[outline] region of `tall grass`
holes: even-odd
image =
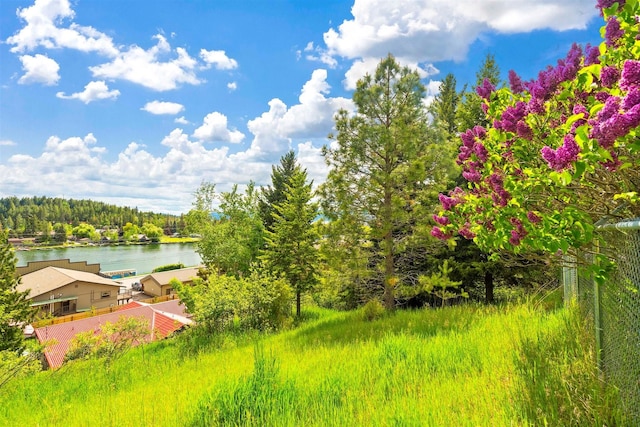
[[[316,310],[307,313],[308,320],[294,330],[271,336],[226,335],[213,338],[191,333],[184,336],[132,350],[106,370],[100,361],[74,363],[60,370],[13,382],[0,391],[0,425],[191,426],[230,425],[265,426],[450,426],[625,425],[622,415],[616,411],[615,395],[598,380],[590,341],[576,310],[546,311],[528,304],[500,308],[469,306],[433,310],[399,311],[370,321],[363,311],[344,313]]]

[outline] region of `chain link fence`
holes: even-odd
[[[565,300],[575,299],[593,321],[599,368],[608,383],[618,388],[622,406],[634,425],[640,426],[640,219],[598,226],[598,232],[604,243],[600,243],[592,253],[582,253],[575,257],[566,257],[564,261],[563,282],[565,293]],[[588,266],[598,261],[598,254],[605,256],[616,265],[604,284],[599,284],[589,272]]]

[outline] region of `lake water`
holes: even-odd
[[[154,268],[168,264],[181,263],[187,266],[195,266],[201,264],[201,258],[196,252],[194,243],[174,243],[166,244],[127,245],[113,246],[88,246],[52,249],[34,249],[27,251],[15,251],[18,261],[17,266],[24,266],[30,261],[37,261],[63,259],[69,259],[73,262],[80,261],[85,261],[89,264],[101,264],[101,271],[107,271],[129,269],[135,269],[137,274],[143,274],[150,273]]]

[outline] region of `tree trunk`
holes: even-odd
[[[383,239],[385,264],[384,267],[384,293],[383,297],[385,308],[392,311],[395,307],[395,299],[394,292],[395,284],[394,269],[393,246],[392,219],[391,192],[386,189],[384,199],[384,221],[383,225],[386,229]]]
[[[296,293],[296,316],[299,317],[300,317],[301,309],[301,293],[302,292],[298,291]]]
[[[494,302],[494,280],[493,275],[491,272],[487,271],[486,270],[484,279],[485,289],[485,303],[488,304],[493,304]]]

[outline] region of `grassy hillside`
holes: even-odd
[[[438,310],[400,311],[371,322],[365,320],[361,311],[345,313],[316,310],[305,313],[311,319],[298,329],[267,337],[218,337],[207,342],[188,334],[131,351],[108,367],[103,360],[73,363],[56,372],[45,372],[23,380],[16,380],[0,390],[0,425],[41,426],[182,426],[187,425],[358,426],[402,426],[623,425],[607,401],[615,396],[605,391],[597,379],[591,348],[580,343],[585,333],[576,313],[564,310],[547,312],[524,305],[507,308],[457,307]]]

